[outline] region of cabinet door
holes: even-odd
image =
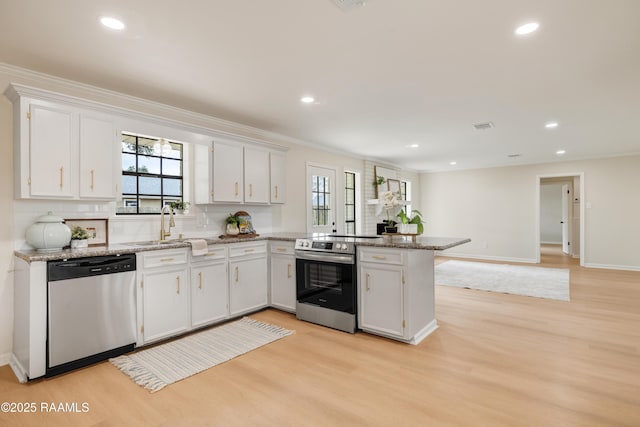
[[[212,202],[213,200],[211,165],[211,157],[212,147],[207,145],[194,145],[194,204],[207,204]]]
[[[270,178],[271,182],[270,195],[270,202],[274,204],[279,203],[285,203],[286,189],[286,179],[285,175],[286,159],[284,153],[280,153],[270,152]]]
[[[229,263],[230,313],[231,316],[260,309],[266,306],[268,302],[267,293],[267,263],[266,256],[247,260],[237,260]]]
[[[228,295],[227,264],[225,259],[225,262],[209,265],[194,267],[191,268],[191,325],[195,327],[220,320],[225,319],[228,315]]]
[[[80,121],[80,187],[79,194],[81,198],[108,199],[115,199],[116,191],[115,161],[117,145],[115,137],[115,127],[112,121],[95,118],[80,114]]]
[[[213,149],[213,202],[234,202],[241,203],[243,200],[243,190],[244,186],[243,179],[243,146],[238,143],[235,144],[215,141]]]
[[[244,152],[244,199],[246,203],[269,203],[269,151],[249,147],[245,147]]]
[[[188,275],[186,267],[181,268],[165,269],[143,273],[143,313],[144,341],[148,342],[180,333],[185,331],[189,328],[188,309],[189,298]]]
[[[74,184],[77,161],[76,146],[77,133],[74,129],[75,115],[70,111],[59,108],[54,108],[37,105],[30,105],[30,112],[29,169],[30,173],[30,196],[50,198],[72,198],[77,195]]]
[[[296,297],[295,257],[287,255],[278,255],[272,254],[271,259],[271,306],[295,313]]]
[[[403,270],[401,266],[368,264],[360,263],[359,287],[360,303],[359,321],[361,329],[399,337],[404,337],[404,308],[403,283]]]

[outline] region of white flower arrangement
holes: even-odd
[[[387,215],[387,222],[391,224],[393,218],[397,215],[397,211],[401,205],[395,193],[391,191],[385,191],[380,194],[379,203],[380,211],[376,214],[380,214],[381,210],[384,209]]]

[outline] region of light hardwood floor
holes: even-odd
[[[571,268],[571,303],[450,287],[436,286],[436,306],[439,329],[416,347],[361,333],[352,335],[296,320],[293,315],[269,309],[251,317],[296,330],[295,334],[151,394],[106,362],[68,374],[24,385],[18,383],[7,365],[0,368],[0,402],[88,402],[88,413],[54,414],[0,414],[1,426],[394,426],[640,426],[640,273],[579,268],[577,260],[546,253],[543,247],[543,266]]]

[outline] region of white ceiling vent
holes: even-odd
[[[366,2],[365,0],[332,0],[340,9],[345,10],[345,11],[358,6],[364,6]]]
[[[494,124],[491,122],[487,122],[483,123],[479,123],[473,124],[473,127],[477,130],[485,130],[490,129],[494,127]]]

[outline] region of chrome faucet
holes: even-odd
[[[160,237],[160,241],[165,241],[167,237],[171,235],[171,227],[175,227],[175,223],[173,209],[168,205],[164,205],[161,210],[161,224]],[[165,223],[164,216],[166,207],[167,208],[170,216],[169,222],[169,226],[167,231],[165,231]]]

